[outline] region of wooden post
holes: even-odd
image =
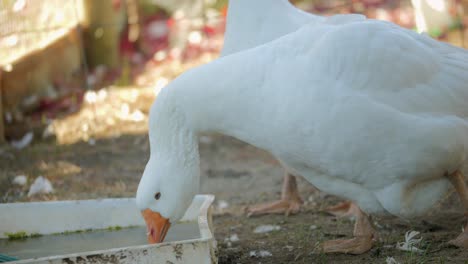
[[[4,122],[3,105],[2,92],[3,88],[2,81],[2,71],[0,68],[0,145],[4,143],[5,141],[5,133]]]
[[[459,9],[460,13],[461,25],[461,29],[462,47],[464,48],[468,48],[468,43],[466,32],[467,34],[468,28],[467,30],[467,25],[465,25],[465,16],[467,16],[468,14],[468,1],[461,1],[461,8]]]
[[[90,67],[93,68],[99,65],[106,65],[107,67],[114,68],[120,66],[119,45],[120,34],[125,24],[125,16],[123,7],[114,5],[115,2],[110,0],[101,0],[97,1],[93,0],[83,0],[83,10],[84,16],[82,21],[84,32],[84,44],[86,52],[86,57]]]

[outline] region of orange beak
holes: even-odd
[[[171,224],[168,219],[162,217],[159,213],[151,211],[150,209],[145,209],[142,213],[144,219],[147,225],[147,229],[148,241],[151,244],[164,242],[163,241]]]

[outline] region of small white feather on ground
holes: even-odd
[[[18,149],[22,149],[28,146],[33,140],[34,136],[33,132],[27,132],[20,140],[14,141],[16,140],[11,141],[11,144],[13,148]]]
[[[230,237],[225,238],[225,240],[224,240],[227,246],[230,247],[232,246],[232,242],[233,243],[240,241],[240,240],[237,234],[233,233],[235,234],[231,234]]]
[[[422,240],[422,238],[416,239],[415,237],[421,234],[417,231],[407,231],[405,235],[405,242],[397,242],[396,248],[403,251],[415,252],[420,253],[425,252],[415,246],[419,245]]]
[[[42,176],[38,176],[40,177],[37,177],[33,184],[31,185],[27,196],[30,197],[39,194],[46,194],[51,193],[54,191],[52,185],[50,181]]]
[[[386,260],[386,264],[400,264],[400,262],[399,262],[392,257],[387,257]]]
[[[23,186],[27,183],[27,177],[24,175],[19,175],[17,176],[13,179],[12,183],[16,185]]]
[[[281,229],[281,227],[276,225],[260,225],[255,228],[253,232],[258,234],[259,233],[266,233],[274,231],[277,231]]]
[[[260,250],[256,251],[250,251],[249,254],[250,257],[258,257],[256,258],[271,257],[272,255],[272,253],[266,250]]]
[[[237,234],[233,234],[229,237],[229,241],[234,242],[238,242],[240,240]]]
[[[219,200],[217,204],[217,207],[222,210],[225,209],[227,209],[229,207],[229,203],[227,201],[223,200]]]

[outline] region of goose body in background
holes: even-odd
[[[221,57],[256,47],[274,40],[285,35],[295,31],[306,24],[310,24],[319,25],[326,22],[328,18],[309,13],[297,8],[287,0],[258,0],[254,1],[246,0],[234,0],[229,2],[228,7],[227,21],[223,47],[221,51]],[[349,14],[345,15],[336,15],[334,18],[334,23],[343,24],[367,19],[364,15],[358,14]]]
[[[326,19],[323,17],[314,15],[301,10],[292,5],[288,0],[259,0],[255,1],[243,0],[233,0],[228,2],[228,9],[224,39],[224,44],[221,52],[221,56],[225,56],[240,51],[246,50],[271,41],[297,30],[300,27],[307,23],[320,23]]]
[[[224,44],[220,56],[224,56],[255,47],[273,40],[292,32],[307,23],[321,23],[325,18],[307,13],[295,7],[287,0],[260,0],[256,1],[244,0],[237,0],[233,1],[229,1],[226,29],[224,36]],[[303,201],[298,190],[295,176],[285,170],[281,195],[281,199],[274,202],[249,207],[247,210],[249,216],[272,213],[284,213],[287,215],[297,213],[302,205]]]
[[[297,8],[287,0],[235,0],[229,1],[226,30],[224,36],[224,44],[221,53],[222,57],[267,43],[280,37],[295,31],[302,26],[306,24],[314,24],[319,25],[327,20],[325,17],[314,15]],[[299,212],[301,206],[303,202],[298,190],[295,176],[289,172],[285,171],[282,187],[281,199],[274,202],[249,207],[247,210],[249,216],[256,215],[274,213],[283,213],[287,215]],[[327,210],[334,215],[346,215],[348,203],[344,203],[336,207],[332,207]],[[357,14],[351,14],[340,17],[341,23],[347,23],[359,20],[364,20],[365,16]]]
[[[433,207],[454,185],[468,213],[468,199],[463,173],[468,150],[468,109],[465,103],[468,99],[468,52],[387,22],[372,20],[360,20],[348,23],[341,23],[343,16],[331,16],[319,25],[310,22],[291,33],[265,44],[229,55],[184,73],[163,89],[150,111],[149,135],[151,154],[138,188],[136,200],[148,225],[150,242],[161,242],[171,223],[180,219],[198,190],[200,173],[197,135],[201,132],[213,131],[232,136],[269,152],[279,160],[289,172],[303,177],[322,191],[354,201],[352,208],[356,221],[353,239],[327,241],[322,245],[325,252],[363,253],[369,250],[377,237],[366,214],[387,213],[407,219],[421,214]],[[450,243],[468,249],[468,228]]]

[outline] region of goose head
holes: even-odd
[[[161,93],[151,108],[149,119],[150,156],[139,184],[136,196],[136,203],[142,214],[147,226],[148,243],[159,243],[163,241],[171,225],[180,220],[191,203],[194,195],[198,193],[199,181],[199,159],[197,138],[191,130],[187,127],[179,110],[174,107],[166,93]]]

